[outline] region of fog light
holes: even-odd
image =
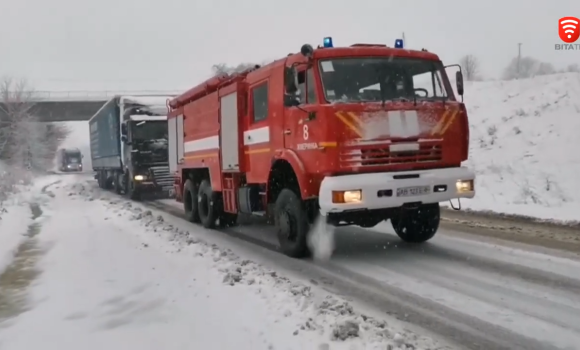
[[[457,193],[461,194],[464,193],[473,192],[474,190],[474,181],[472,180],[457,180],[456,185]]]
[[[360,190],[350,190],[348,191],[333,191],[332,194],[332,199],[333,203],[358,203],[362,201],[362,191]]]
[[[142,181],[145,180],[145,176],[141,175],[135,175],[134,178],[134,180],[138,181]]]

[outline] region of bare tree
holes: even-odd
[[[465,55],[460,59],[459,63],[464,73],[465,80],[472,81],[479,80],[480,76],[479,77],[480,71],[480,64],[478,58],[473,55]]]
[[[52,167],[52,162],[58,146],[62,139],[68,134],[68,130],[61,126],[51,126],[47,123],[41,123],[34,114],[34,92],[29,88],[24,80],[16,81],[7,77],[0,82],[0,159],[9,166],[12,172],[21,172],[27,169],[30,176],[34,172],[43,172]]]
[[[514,57],[510,62],[504,71],[503,78],[509,80],[520,78],[531,78],[535,76],[552,74],[556,73],[555,67],[550,63],[540,61],[531,57],[523,57],[518,61],[518,57]]]
[[[571,64],[567,66],[566,71],[569,72],[580,72],[580,67],[579,65],[575,63],[576,64]]]

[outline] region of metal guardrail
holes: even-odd
[[[115,91],[31,91],[27,93],[33,100],[38,101],[96,101],[107,100],[117,95],[174,95],[176,96],[186,91],[184,90],[137,90]]]

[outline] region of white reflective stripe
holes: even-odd
[[[195,140],[189,141],[184,143],[184,149],[185,153],[197,151],[216,149],[219,149],[219,136],[213,136]]]
[[[419,120],[417,112],[413,110],[411,111],[402,111],[399,110],[395,111],[388,111],[387,115],[389,124],[389,135],[393,137],[408,137],[419,136],[420,134]]]
[[[269,128],[270,127],[263,127],[261,128],[249,130],[244,132],[244,145],[248,146],[262,143],[266,143],[270,141]]]
[[[417,111],[413,110],[411,111],[405,111],[404,114],[404,120],[406,123],[406,130],[408,134],[408,136],[418,136],[420,133],[419,120],[418,116]]]

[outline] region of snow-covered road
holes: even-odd
[[[580,349],[580,259],[577,253],[544,249],[459,231],[443,229],[431,243],[420,246],[401,244],[387,225],[368,230],[349,228],[337,230],[336,250],[330,262],[318,262],[290,259],[276,251],[276,240],[271,228],[263,226],[241,226],[225,231],[204,230],[181,219],[179,206],[167,201],[131,203],[113,194],[99,190],[89,175],[70,175],[44,180],[46,184],[59,178],[61,182],[48,187],[36,200],[44,212],[35,222],[41,227],[36,237],[36,274],[30,274],[27,308],[8,312],[1,307],[4,275],[0,275],[0,350],[23,350],[41,347],[45,349],[161,349],[389,349],[444,349]]]

